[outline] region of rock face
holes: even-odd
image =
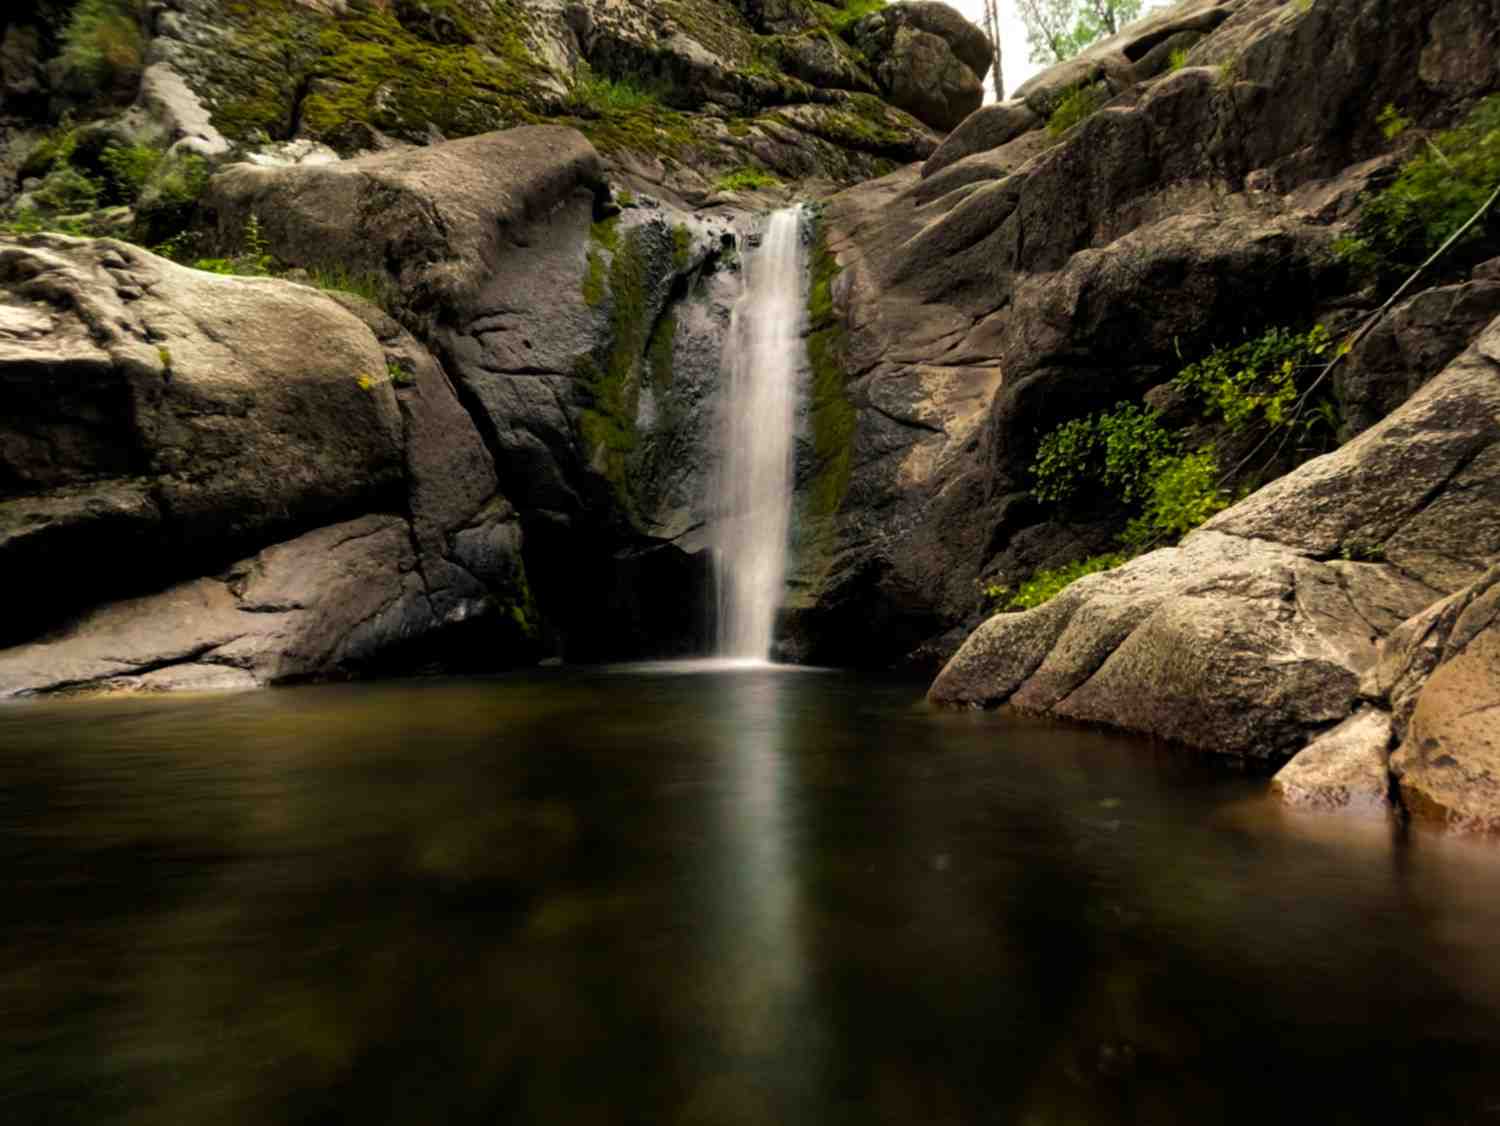
[[[1404,806],[1414,814],[1464,831],[1500,832],[1500,669],[1500,570],[1498,566],[1469,586],[1402,627],[1385,650],[1374,688],[1385,691],[1393,707],[1400,747],[1391,762]]]
[[[0,395],[6,403],[0,429],[0,551],[7,573],[32,593],[6,620],[6,643],[52,629],[43,645],[9,653],[0,693],[43,691],[195,662],[208,651],[260,632],[255,654],[237,648],[213,662],[265,681],[337,673],[470,622],[486,633],[499,664],[526,654],[527,597],[514,516],[497,493],[493,463],[440,370],[390,318],[350,298],[342,304],[310,288],[270,279],[227,278],[186,269],[125,244],[34,235],[0,243]],[[143,598],[57,626],[93,604],[135,594]],[[286,610],[285,629],[241,616]],[[213,627],[197,622],[200,606],[213,608]],[[149,594],[208,573],[221,577]],[[249,564],[233,560],[265,547]]]
[[[1314,460],[1216,517],[1179,547],[1153,552],[1111,572],[1081,580],[1035,611],[993,617],[970,637],[933,684],[930,697],[939,702],[989,705],[1008,701],[1025,709],[1145,732],[1204,750],[1277,759],[1352,714],[1362,678],[1376,668],[1379,642],[1440,596],[1474,581],[1500,552],[1500,361],[1500,322],[1494,322],[1475,344],[1398,411],[1333,454]],[[1348,562],[1354,556],[1382,562]]]
[[[704,524],[705,474],[711,470],[714,419],[710,408],[735,280],[719,263],[737,237],[730,226],[645,200],[612,201],[596,152],[579,133],[556,127],[527,128],[326,165],[281,167],[233,166],[216,178],[206,197],[224,239],[233,242],[253,215],[277,257],[304,267],[353,269],[388,291],[406,323],[418,329],[450,371],[495,460],[503,490],[520,511],[537,596],[571,658],[702,651],[705,641],[708,559],[689,534]]]
[[[1384,814],[1388,812],[1391,723],[1389,715],[1374,708],[1363,710],[1306,747],[1272,780],[1272,792],[1289,805],[1319,810],[1351,810]]]
[[[794,591],[793,649],[829,663],[941,662],[982,619],[980,586],[1016,586],[1035,571],[1113,549],[1123,521],[1110,511],[1061,518],[1033,499],[1031,465],[1043,435],[1069,420],[1158,394],[1188,361],[1272,327],[1324,323],[1335,336],[1371,305],[1334,250],[1366,189],[1402,159],[1376,123],[1384,105],[1447,105],[1442,126],[1500,81],[1494,60],[1478,46],[1432,30],[1457,18],[1451,6],[1428,0],[1391,10],[1374,0],[1332,0],[1307,7],[1262,0],[1192,0],[1160,11],[1028,84],[1011,104],[985,108],[957,129],[922,171],[907,169],[834,195],[825,211],[825,245],[837,263],[831,291],[843,338],[851,474]],[[1462,350],[1490,313],[1489,278],[1421,293],[1366,342],[1339,376],[1346,438],[1376,422]],[[1081,83],[1097,85],[1101,108],[1065,132],[1042,128],[1061,96]],[[1464,0],[1462,22],[1489,19],[1489,0]],[[1444,593],[1453,579],[1423,574]]]

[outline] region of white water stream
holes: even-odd
[[[745,288],[734,308],[722,366],[728,375],[723,428],[723,454],[718,483],[717,508],[721,521],[716,553],[718,656],[760,662],[770,658],[775,616],[783,597],[793,481],[793,446],[800,373],[805,366],[803,337],[805,256],[802,244],[800,207],[773,212],[758,247],[751,248],[744,258]]]

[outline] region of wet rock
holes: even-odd
[[[1348,810],[1356,812],[1389,812],[1391,721],[1388,713],[1367,707],[1303,749],[1272,779],[1272,793],[1287,805],[1319,810]]]
[[[1500,570],[1497,566],[1472,585],[1409,624],[1389,646],[1380,670],[1380,681],[1390,687],[1402,744],[1391,761],[1403,802],[1411,815],[1463,831],[1500,832]]]

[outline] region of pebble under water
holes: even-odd
[[[1500,846],[1396,831],[1384,822],[1286,814],[1264,798],[1265,781],[1136,742],[997,716],[927,711],[918,685],[834,673],[661,667],[544,671],[494,679],[301,688],[223,697],[30,704],[0,709],[0,1121],[7,1123],[448,1123],[943,1124],[1500,1123]]]

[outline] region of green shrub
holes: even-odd
[[[1384,272],[1404,273],[1416,268],[1477,212],[1500,182],[1500,94],[1484,99],[1458,128],[1439,134],[1407,161],[1394,182],[1374,195],[1363,207],[1354,236],[1338,243],[1339,252],[1357,266],[1373,266]],[[1478,224],[1466,237],[1472,241],[1495,233],[1497,219],[1492,215],[1489,224]],[[1382,128],[1389,134],[1398,123],[1403,130],[1408,122],[1388,106],[1393,116],[1381,115]]]
[[[1047,129],[1052,136],[1059,137],[1090,116],[1104,104],[1106,96],[1097,84],[1086,84],[1075,87],[1065,94],[1051,114],[1047,123]]]
[[[1175,458],[1157,462],[1143,514],[1131,521],[1121,541],[1138,552],[1156,543],[1176,541],[1228,506],[1234,498],[1219,484],[1221,470],[1217,456],[1210,447]]]
[[[639,83],[630,78],[614,79],[584,71],[576,80],[573,93],[575,103],[595,113],[606,114],[611,112],[626,113],[651,107],[661,102],[659,89]]]
[[[1060,593],[1070,585],[1085,576],[1110,570],[1126,562],[1129,558],[1121,553],[1112,553],[1092,557],[1051,570],[1040,571],[1020,587],[1008,604],[1008,610],[1028,610],[1041,605]]]
[[[139,197],[162,162],[164,154],[157,149],[144,145],[112,145],[105,147],[99,158],[108,181],[108,195],[114,203],[132,203]]]
[[[316,266],[308,269],[309,283],[320,289],[352,294],[388,311],[395,307],[397,294],[395,285],[388,276],[375,273],[352,270],[343,266]]]
[[[145,43],[141,29],[140,14],[136,0],[80,0],[63,32],[61,58],[72,81],[80,86],[109,91],[122,90],[138,78],[142,67]]]
[[[746,166],[718,178],[716,186],[720,191],[740,191],[781,187],[783,182],[777,177],[765,169],[753,166]]]
[[[36,202],[43,210],[62,213],[94,210],[99,205],[101,187],[96,181],[71,166],[61,166],[49,173],[41,185],[32,195]]]
[[[830,0],[830,2],[813,4],[814,10],[821,18],[823,24],[836,33],[841,34],[860,19],[884,8],[889,0],[841,0]]]
[[[207,186],[211,171],[208,161],[196,154],[181,153],[164,157],[155,165],[136,201],[134,237],[146,246],[164,243],[186,230],[191,224],[199,199]]]
[[[1412,119],[1401,114],[1394,104],[1388,103],[1381,111],[1377,118],[1378,123],[1384,136],[1388,141],[1395,140],[1407,131],[1413,124]]]
[[[1198,399],[1210,416],[1218,416],[1233,430],[1241,430],[1258,421],[1274,428],[1285,424],[1299,394],[1299,377],[1321,368],[1333,343],[1325,327],[1319,324],[1300,334],[1285,328],[1274,328],[1251,340],[1230,348],[1221,348],[1183,369],[1174,381],[1174,386]]]
[[[1036,484],[1034,492],[1039,499],[1059,503],[1073,499],[1084,487],[1103,484],[1126,503],[1141,501],[1148,494],[1156,462],[1177,452],[1177,440],[1161,425],[1157,412],[1136,404],[1120,403],[1113,412],[1102,413],[1068,422],[1044,437],[1032,466]]]

